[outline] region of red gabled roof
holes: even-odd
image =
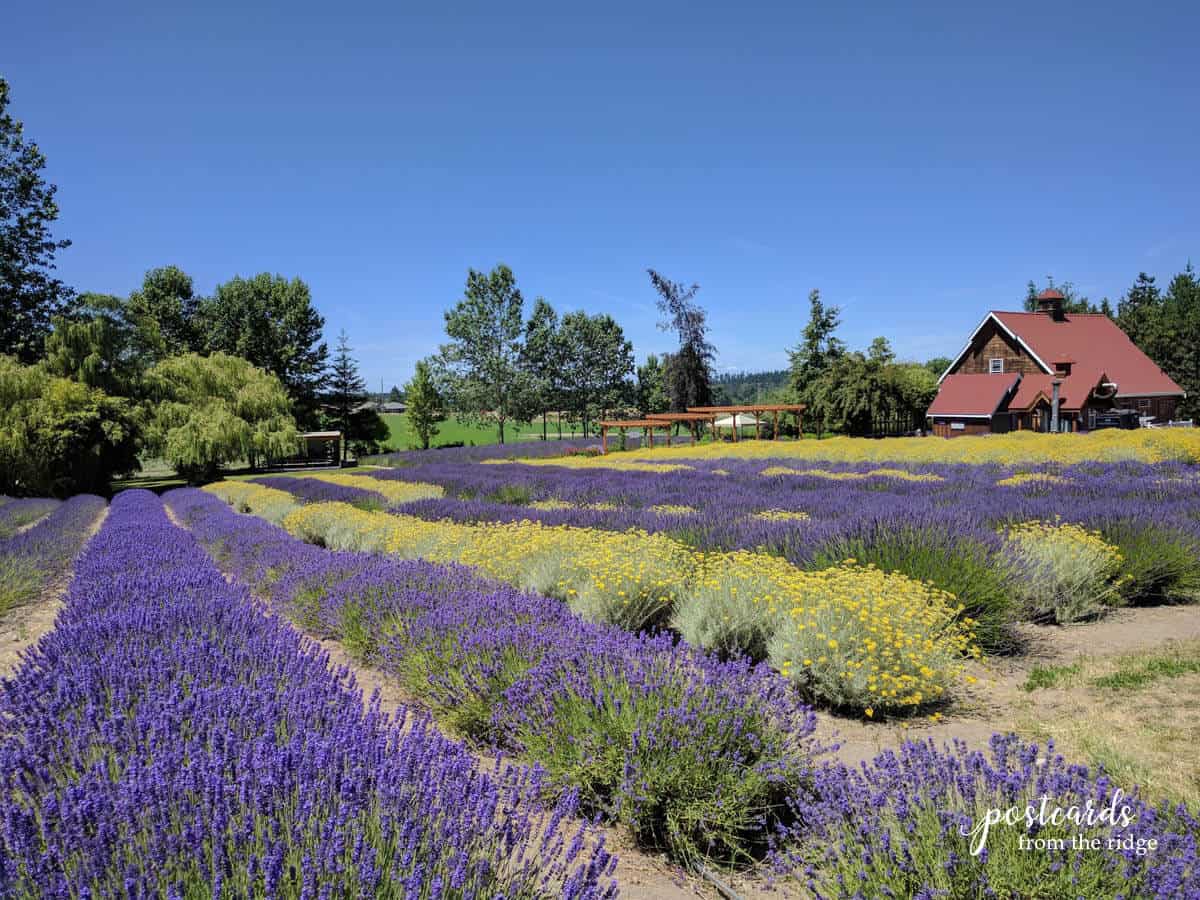
[[[945,377],[941,382],[938,393],[927,411],[927,416],[962,417],[989,417],[997,412],[1013,387],[1021,376],[1016,373],[998,374],[956,374]]]
[[[1070,359],[1077,361],[1076,366],[1098,374],[1102,372],[1118,385],[1118,396],[1165,394],[1183,395],[1184,391],[1158,366],[1144,354],[1108,316],[1101,314],[1067,314],[1061,322],[1042,312],[1013,312],[993,311],[991,315],[1023,341],[1043,365],[1048,366],[1059,360]]]
[[[1009,410],[1022,411],[1030,409],[1036,402],[1039,396],[1044,396],[1048,403],[1052,401],[1053,393],[1053,382],[1056,378],[1061,382],[1059,390],[1060,409],[1069,410],[1080,410],[1093,391],[1106,376],[1104,372],[1089,368],[1073,368],[1071,376],[1056,376],[1051,374],[1037,373],[1024,374],[1016,393],[1009,404]]]

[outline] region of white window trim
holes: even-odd
[[[998,358],[989,358],[989,374],[1004,374],[1004,357]]]

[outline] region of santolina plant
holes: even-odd
[[[500,580],[561,599],[585,619],[639,631],[671,622],[690,642],[723,655],[747,654],[756,661],[769,657],[814,700],[841,707],[897,709],[941,701],[962,674],[962,654],[975,654],[970,621],[949,595],[898,574],[887,574],[868,567],[839,566],[822,573],[805,573],[779,557],[747,552],[699,553],[666,536],[635,532],[593,531],[528,522],[463,524],[367,512],[340,503],[301,506],[282,521],[287,531],[324,546],[471,565]],[[830,631],[828,639],[845,641],[840,653],[808,653],[813,634]],[[902,641],[907,652],[893,659],[892,644]],[[804,633],[810,619],[822,623],[812,632]],[[855,677],[846,674],[852,661]]]
[[[54,578],[61,575],[82,547],[90,530],[104,511],[106,504],[100,497],[79,495],[59,505],[56,500],[51,514],[31,528],[0,542],[0,613],[34,598]]]
[[[539,800],[545,789],[540,771],[500,764],[482,772],[463,749],[401,709],[395,719],[383,715],[376,697],[366,710],[348,672],[330,672],[328,659],[280,621],[260,613],[243,587],[228,584],[193,538],[168,522],[159,500],[145,491],[120,494],[104,527],[80,558],[60,621],[0,691],[0,892],[5,897],[521,897],[613,897],[613,859],[586,826],[567,826],[576,804],[570,791],[548,807]]]
[[[613,626],[584,622],[558,601],[484,580],[466,569],[316,548],[257,518],[237,515],[205,491],[185,490],[167,495],[170,506],[231,573],[269,594],[274,604],[315,632],[340,637],[359,656],[393,674],[457,730],[477,740],[520,753],[542,764],[560,789],[577,790],[590,810],[629,827],[642,846],[664,849],[683,864],[712,858],[726,864],[749,863],[766,851],[771,833],[787,822],[787,796],[805,787],[811,756],[820,749],[812,739],[816,719],[786,679],[744,660],[723,662],[669,637],[636,636]]]

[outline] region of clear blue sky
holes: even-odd
[[[1200,251],[1200,4],[893,4],[461,4],[233,3],[217,0],[184,12],[179,4],[20,3],[0,19],[0,71],[11,83],[14,112],[45,150],[62,209],[59,231],[75,244],[61,255],[61,276],[80,289],[127,293],[147,268],[174,262],[193,275],[202,293],[230,276],[268,270],[307,280],[332,336],[345,327],[372,384],[402,382],[441,339],[442,311],[460,296],[466,270],[508,262],[528,299],[542,294],[558,308],[609,312],[624,325],[640,358],[673,342],[658,331],[645,267],[701,284],[723,370],[781,367],[803,324],[811,287],[843,309],[843,337],[854,347],[885,333],[903,356],[921,358],[955,351],[987,308],[1014,306],[1029,278],[1071,280],[1092,298],[1117,297],[1142,269],[1166,279]]]

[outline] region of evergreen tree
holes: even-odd
[[[355,432],[354,413],[365,403],[367,396],[366,385],[359,373],[357,363],[352,357],[347,334],[343,329],[339,334],[337,347],[331,368],[330,389],[326,399],[331,421],[342,433],[342,460],[347,460],[350,441],[359,437]]]
[[[436,425],[446,419],[443,399],[438,389],[428,362],[421,361],[417,363],[414,375],[405,388],[407,400],[407,409],[406,413],[410,429],[420,442],[420,449],[428,449],[432,438],[440,432]]]
[[[813,386],[830,366],[845,352],[845,345],[834,335],[840,323],[840,309],[835,306],[826,306],[820,298],[819,290],[815,289],[809,294],[810,310],[810,320],[803,330],[801,343],[789,351],[792,377],[792,388],[799,401],[812,405],[813,395]]]
[[[679,350],[664,357],[664,384],[671,410],[681,412],[692,406],[706,406],[712,403],[712,368],[717,351],[708,339],[707,313],[693,300],[700,289],[698,283],[689,286],[666,279],[653,269],[647,269],[650,279],[659,296],[657,306],[664,319],[658,323],[659,330],[673,331],[679,336]]]
[[[41,174],[47,160],[38,146],[24,137],[22,124],[8,113],[9,84],[0,77],[0,354],[12,355],[27,363],[40,357],[54,317],[64,312],[72,298],[72,292],[53,276],[56,252],[71,245],[69,241],[53,239],[50,228],[60,213],[55,198],[57,187],[46,183]]]

